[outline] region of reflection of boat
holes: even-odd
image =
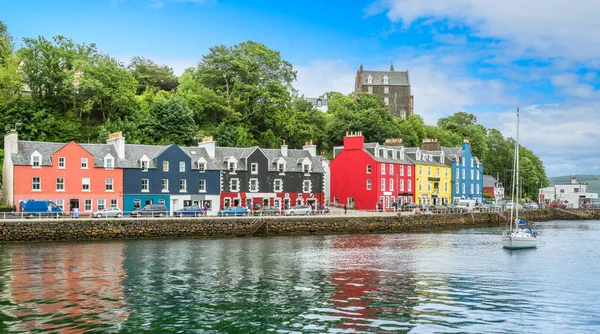
[[[511,213],[508,230],[504,232],[502,237],[503,247],[509,249],[516,249],[535,248],[537,242],[536,235],[531,226],[524,221],[519,219],[519,205],[513,205],[511,208]],[[512,194],[511,195],[512,203],[515,203],[515,197],[518,202],[519,196],[519,116],[519,111],[517,108],[517,131],[515,147]]]

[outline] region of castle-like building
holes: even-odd
[[[408,71],[395,71],[392,63],[389,71],[370,71],[364,70],[361,64],[355,78],[355,93],[362,92],[368,92],[379,96],[387,107],[393,118],[398,118],[407,119],[410,115],[414,113],[414,98],[411,92],[411,88]]]

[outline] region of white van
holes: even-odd
[[[468,211],[473,211],[476,205],[476,200],[459,200],[458,205],[457,203],[457,208],[462,209]]]

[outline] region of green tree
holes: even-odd
[[[143,93],[147,89],[171,91],[178,87],[178,78],[173,74],[173,69],[165,65],[160,66],[153,62],[152,60],[137,56],[132,58],[128,68],[133,77],[137,80],[137,86],[136,91],[138,95]]]
[[[22,76],[19,70],[20,58],[14,53],[14,42],[12,37],[8,32],[6,25],[0,20],[0,106],[19,94],[23,87]]]
[[[427,138],[427,131],[425,127],[423,119],[419,115],[413,114],[408,117],[408,120],[400,121],[399,123],[400,133],[400,137],[403,141],[403,145],[410,147],[419,147],[423,139]]]

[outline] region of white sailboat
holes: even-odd
[[[525,221],[519,219],[519,207],[518,203],[519,195],[519,119],[519,110],[517,107],[517,133],[516,137],[513,176],[513,181],[511,199],[513,204],[511,207],[511,213],[508,230],[504,232],[502,237],[503,247],[507,249],[518,249],[535,248],[537,243],[537,238],[536,234],[530,227],[526,228],[526,226],[521,227],[518,225],[526,225]]]

